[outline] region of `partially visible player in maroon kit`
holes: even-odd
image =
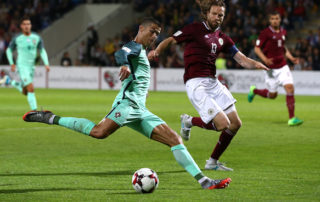
[[[185,140],[189,140],[191,127],[196,126],[211,130],[222,131],[218,142],[205,166],[205,169],[230,171],[234,170],[225,166],[218,161],[223,152],[224,152],[242,124],[235,107],[236,101],[226,87],[221,84],[216,77],[216,70],[215,61],[220,52],[230,53],[237,62],[246,68],[268,69],[266,66],[243,55],[236,47],[232,39],[225,34],[220,30],[220,26],[223,21],[225,14],[225,5],[223,0],[202,0],[200,6],[204,21],[202,22],[197,22],[187,25],[170,37],[161,42],[156,49],[148,54],[149,59],[153,59],[159,55],[169,44],[182,43],[186,43],[184,55],[185,68],[184,81],[186,85],[186,91],[191,102],[201,117],[192,117],[185,114],[181,115],[181,135]]]
[[[256,94],[266,98],[275,99],[277,96],[277,89],[279,86],[283,86],[286,92],[286,101],[288,109],[289,115],[288,125],[291,126],[299,125],[303,123],[303,121],[294,116],[294,110],[295,106],[294,91],[293,78],[289,68],[286,61],[286,57],[292,61],[295,64],[299,63],[298,58],[293,57],[290,52],[285,46],[286,30],[280,27],[281,18],[279,13],[274,12],[269,15],[270,26],[263,30],[262,30],[256,43],[255,52],[260,58],[271,70],[265,73],[265,82],[268,88],[264,89],[257,89],[254,85],[250,87],[250,91],[248,95],[248,101],[252,102],[254,97]]]

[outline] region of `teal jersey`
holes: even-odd
[[[16,61],[18,68],[20,68],[26,66],[30,67],[35,65],[35,61],[37,56],[37,51],[39,50],[40,51],[40,55],[45,65],[49,65],[48,60],[47,54],[44,48],[43,42],[41,38],[38,34],[34,33],[31,33],[31,34],[27,36],[21,33],[12,39],[6,52],[7,54],[8,60],[11,66],[13,63],[12,53],[15,49],[17,52],[17,61]]]
[[[115,58],[118,65],[121,66],[125,65],[130,68],[131,72],[130,76],[122,82],[122,87],[115,100],[113,106],[115,106],[120,100],[124,99],[128,99],[133,107],[145,108],[146,98],[148,91],[150,83],[150,64],[147,57],[145,48],[141,44],[131,41],[123,46],[120,50],[115,53]]]

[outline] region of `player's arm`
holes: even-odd
[[[243,67],[249,69],[257,69],[270,70],[267,67],[260,62],[254,60],[250,58],[249,58],[239,51],[237,51],[237,52],[233,57],[237,62],[238,63]]]
[[[40,53],[40,56],[44,64],[47,71],[48,73],[50,70],[48,56],[43,44],[43,41],[40,37],[40,40],[38,44],[38,49]]]
[[[284,49],[285,47],[285,55],[292,63],[297,64],[299,63],[299,58],[293,57],[291,53],[287,47],[285,45]]]
[[[9,45],[6,51],[6,55],[9,63],[11,67],[11,71],[14,72],[15,72],[16,67],[13,60],[13,51],[15,50],[16,46],[16,42],[15,37],[9,44]]]
[[[131,41],[131,43],[124,45],[120,50],[115,53],[115,58],[117,65],[119,65],[120,66],[119,79],[122,81],[129,77],[132,71],[130,69],[130,62],[129,64],[130,57],[134,57],[139,55],[141,50],[141,45],[131,45],[133,44]]]
[[[254,49],[255,52],[260,59],[267,65],[268,65],[268,66],[273,64],[273,62],[271,58],[267,58],[263,52],[262,51],[260,47],[256,46]]]
[[[175,44],[178,42],[172,37],[170,37],[164,40],[158,45],[156,49],[149,52],[148,57],[149,60],[153,60],[159,56],[167,47],[173,44]]]

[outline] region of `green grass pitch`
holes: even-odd
[[[202,190],[198,183],[176,163],[169,147],[148,139],[125,126],[105,140],[97,140],[61,127],[35,123],[27,123],[22,120],[22,115],[29,110],[26,98],[13,89],[0,88],[0,201],[214,201],[320,201],[320,96],[296,96],[296,114],[306,122],[298,127],[287,127],[287,110],[284,96],[280,96],[275,100],[268,100],[258,97],[249,105],[244,94],[233,94],[238,101],[236,106],[244,125],[220,160],[234,169],[234,172],[203,171],[208,177],[217,178],[231,177],[233,181],[226,190]],[[39,106],[52,111],[61,116],[70,116],[87,118],[97,123],[108,113],[117,91],[69,90],[37,89],[36,94]],[[197,114],[184,93],[162,92],[150,92],[147,102],[148,108],[167,122],[176,131],[180,130],[180,113]],[[216,132],[193,127],[191,140],[185,143],[200,168],[204,168],[205,161],[209,156],[219,136]],[[131,178],[134,171],[143,167],[148,167],[157,171],[160,181],[158,189],[152,194],[137,194],[132,187]]]

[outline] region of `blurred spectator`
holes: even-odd
[[[85,41],[82,41],[77,50],[77,56],[76,65],[80,65],[85,63],[85,56],[86,46]]]
[[[68,52],[65,52],[63,55],[62,59],[61,57],[60,65],[64,67],[67,67],[72,66],[72,61]]]
[[[91,57],[93,57],[92,52],[93,52],[95,47],[98,43],[99,38],[98,35],[97,31],[95,30],[94,25],[93,23],[89,23],[88,26],[87,31],[88,29],[89,34],[87,39],[86,58],[88,64],[92,64],[92,63],[94,59]]]
[[[223,53],[220,53],[219,57],[216,59],[216,64],[215,62],[216,68],[217,69],[221,69],[219,70],[226,69],[227,69],[227,60],[223,57],[225,57]]]

